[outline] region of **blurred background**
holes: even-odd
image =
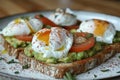
[[[60,8],[68,8],[68,7],[72,9],[79,10],[84,10],[103,13],[114,15],[116,16],[120,16],[120,0],[0,0],[0,18],[16,14],[30,12],[38,11],[43,10],[54,10],[59,7]]]

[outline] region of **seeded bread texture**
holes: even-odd
[[[24,48],[15,48],[12,46],[6,41],[4,43],[5,50],[7,50],[7,51],[10,56],[15,56],[13,57],[18,58],[19,54],[22,53],[23,53]]]
[[[26,65],[27,64],[33,69],[47,75],[57,78],[63,78],[63,76],[64,76],[66,72],[71,72],[73,74],[79,74],[87,71],[101,64],[110,58],[115,55],[115,54],[120,52],[120,45],[118,42],[117,44],[113,44],[105,47],[102,51],[91,57],[81,60],[72,62],[73,63],[66,63],[50,64],[42,62],[39,61],[34,59],[34,58],[27,57],[24,53],[20,54],[19,55],[18,59],[22,65]]]
[[[117,53],[119,53],[120,51],[120,43],[116,43],[111,45],[109,45],[105,47],[104,48],[101,52],[95,53],[97,54],[93,56],[82,60],[71,62],[73,63],[64,63],[52,64],[41,62],[37,60],[34,58],[27,57],[24,53],[24,48],[16,48],[12,47],[9,43],[5,41],[4,46],[10,56],[13,56],[19,60],[22,65],[26,65],[27,64],[31,68],[37,71],[39,71],[39,72],[47,75],[50,76],[57,78],[63,78],[63,76],[64,76],[66,72],[71,72],[73,74],[79,74],[87,71],[101,64],[112,57],[113,56]]]

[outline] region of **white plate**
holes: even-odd
[[[6,79],[9,80],[15,79],[24,80],[42,79],[55,79],[53,78],[43,74],[39,73],[36,71],[30,69],[22,70],[22,66],[19,64],[7,64],[4,60],[0,60],[0,76],[1,76],[0,78],[2,78],[6,80]],[[113,77],[118,76],[120,76],[120,53],[118,53],[118,54],[114,56],[114,57],[110,59],[106,62],[95,68],[85,73],[83,73],[79,75],[78,74],[76,78],[79,80],[82,79],[100,79]],[[83,21],[83,20],[95,18],[99,19],[106,20],[114,24],[115,28],[120,31],[120,18],[118,17],[104,14],[91,12],[81,11],[76,11],[72,12],[77,16],[78,19]],[[0,19],[0,29],[3,29],[8,23],[10,21],[18,17],[25,16],[33,16],[37,14],[42,14],[46,16],[48,16],[54,11],[39,11],[41,12],[36,12],[21,14],[16,15],[7,17],[5,18]],[[6,54],[4,55],[0,55],[7,58],[5,59],[9,61],[12,57],[11,57]],[[107,70],[105,69],[109,69],[109,71],[104,72],[100,70]],[[17,74],[13,73],[16,71],[18,71],[21,73]],[[1,46],[0,49],[2,49]]]

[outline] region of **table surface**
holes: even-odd
[[[120,16],[120,0],[0,0],[0,18],[12,15],[21,13],[30,12],[44,10],[54,10],[59,7],[61,8],[65,8],[68,7],[72,9],[83,10],[91,11],[96,12],[104,13],[113,15],[118,16]]]
[[[57,8],[68,8],[68,7],[72,9],[79,10],[83,10],[97,12],[108,14],[116,16],[119,16],[120,18],[120,0],[0,0],[0,18],[1,18],[13,15],[22,13],[31,12],[43,10],[55,10]],[[110,80],[114,80],[112,79],[119,80],[120,78],[120,77],[115,77],[117,78],[107,79]]]

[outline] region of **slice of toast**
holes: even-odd
[[[24,53],[20,54],[19,53],[18,59],[22,65],[24,65],[28,64],[31,68],[40,72],[47,75],[57,78],[63,78],[63,76],[64,76],[66,72],[71,72],[73,74],[78,74],[89,70],[99,65],[107,60],[113,56],[117,53],[120,52],[120,43],[115,43],[117,44],[113,44],[105,47],[102,51],[91,57],[81,60],[70,63],[64,63],[52,64],[44,63],[34,59],[34,58],[27,57]]]
[[[64,76],[66,72],[71,72],[73,74],[79,74],[83,72],[85,72],[99,65],[104,62],[110,58],[115,55],[115,54],[120,52],[120,43],[116,43],[111,45],[106,46],[102,51],[91,57],[81,60],[72,62],[73,63],[66,63],[50,64],[42,62],[39,61],[33,58],[27,57],[24,53],[24,48],[15,48],[10,45],[6,40],[4,43],[4,46],[6,50],[7,50],[9,55],[11,56],[15,56],[15,58],[17,58],[20,62],[22,65],[26,65],[26,64],[30,66],[33,69],[47,75],[57,78],[63,78],[63,76]]]

